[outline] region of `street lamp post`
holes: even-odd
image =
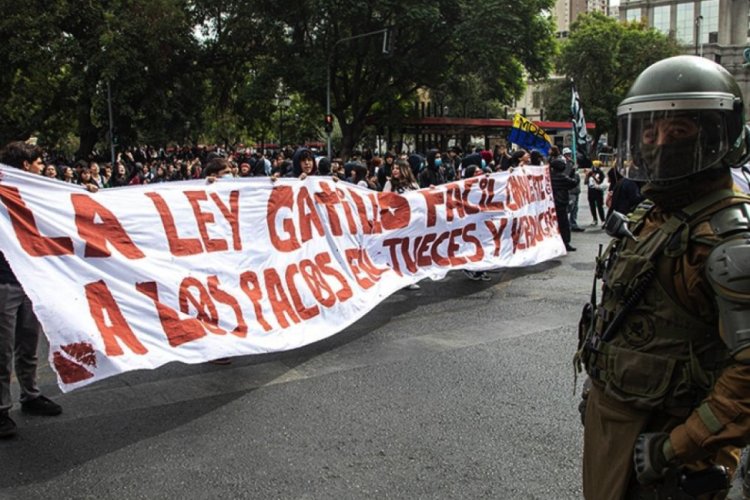
[[[383,29],[377,30],[340,39],[335,42],[331,48],[328,58],[327,63],[326,92],[326,116],[331,115],[331,65],[333,56],[337,45],[344,42],[356,39],[383,33],[383,41],[382,52],[385,54],[389,53],[388,27]],[[332,130],[326,130],[327,136],[327,154],[329,158],[332,158],[332,146],[331,142]]]
[[[703,57],[703,48],[701,28],[703,17],[702,15],[697,16],[695,21],[696,29],[696,38],[695,55],[700,55],[700,57]],[[700,48],[700,54],[699,51],[699,46]]]

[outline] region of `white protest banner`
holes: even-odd
[[[197,363],[221,357],[287,350],[305,345],[340,332],[398,289],[427,277],[440,278],[450,270],[529,266],[565,253],[559,234],[547,167],[527,167],[512,172],[479,177],[401,195],[374,192],[328,178],[281,179],[274,183],[267,178],[177,182],[101,190],[93,194],[71,185],[4,166],[0,168],[0,248],[31,300],[50,344],[50,361],[64,392],[128,370],[152,369],[171,361]]]

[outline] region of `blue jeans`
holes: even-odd
[[[570,225],[571,228],[577,228],[578,226],[577,220],[579,199],[579,194],[569,194],[569,202],[568,209]]]

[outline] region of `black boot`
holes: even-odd
[[[7,411],[0,413],[0,438],[8,438],[12,437],[16,435],[17,428],[15,423],[9,416]]]

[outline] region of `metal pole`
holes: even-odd
[[[114,172],[115,170],[115,155],[113,131],[113,119],[112,112],[111,93],[110,82],[111,81],[107,80],[107,87],[108,107],[109,129],[110,148],[111,156],[111,165]]]
[[[695,23],[696,29],[695,51],[695,55],[703,56],[702,52],[703,52],[702,48],[701,35],[701,25],[703,18],[702,14],[696,17]],[[700,47],[700,55],[699,52],[699,45]]]
[[[577,168],[577,129],[575,120],[573,120],[572,123],[573,139],[571,145],[573,163]]]

